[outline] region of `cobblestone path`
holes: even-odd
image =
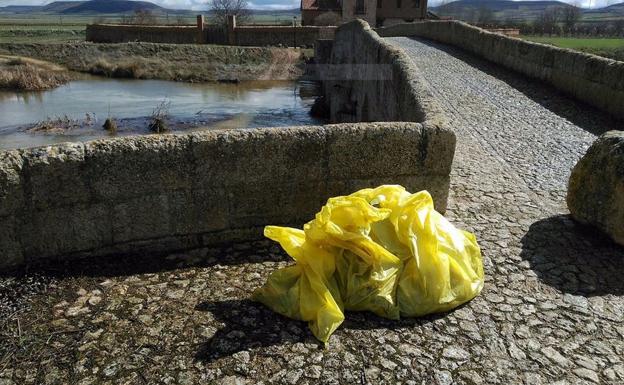
[[[616,125],[596,111],[558,95],[555,91],[445,47],[403,38],[388,39],[404,48],[432,85],[459,136],[448,215],[458,226],[476,232],[484,253],[487,281],[482,296],[448,314],[393,322],[362,313],[351,313],[325,349],[317,344],[303,323],[287,320],[248,300],[251,291],[263,283],[270,271],[288,263],[277,247],[265,242],[239,244],[232,247],[198,250],[160,260],[148,257],[129,260],[83,261],[0,280],[0,384],[151,384],[238,383],[329,384],[548,384],[624,384],[624,251],[593,230],[576,224],[566,216],[565,188],[570,169],[597,134]]]

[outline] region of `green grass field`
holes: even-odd
[[[86,25],[95,22],[102,22],[119,23],[123,16],[119,14],[90,16],[86,15],[70,16],[62,16],[43,14],[24,15],[10,14],[0,14],[0,43],[56,43],[78,41],[84,41]],[[272,24],[281,25],[292,23],[293,16],[301,17],[297,14],[278,13],[274,14],[263,13],[252,16],[251,24]],[[196,15],[171,15],[158,17],[158,22],[162,24],[183,24],[192,25],[196,23]]]
[[[580,51],[610,58],[617,60],[624,61],[624,38],[583,38],[561,37],[524,36],[521,38],[540,43],[549,44],[560,47],[572,49]]]

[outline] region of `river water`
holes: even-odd
[[[322,124],[321,120],[310,116],[309,111],[318,92],[316,84],[311,82],[280,82],[270,81],[244,82],[237,84],[207,83],[195,84],[153,80],[90,79],[78,80],[52,90],[32,93],[0,92],[0,149],[11,149],[38,146],[70,141],[82,141],[117,135],[152,134],[148,127],[155,109],[160,105],[167,105],[167,124],[171,132],[214,129],[288,126]],[[114,117],[119,127],[113,135],[101,127],[108,116]]]

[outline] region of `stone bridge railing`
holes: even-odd
[[[376,30],[380,36],[388,37],[395,36],[418,36],[461,48],[483,58],[525,75],[541,80],[574,97],[620,118],[624,118],[624,62],[609,59],[572,50],[536,43],[491,32],[457,21],[426,21],[422,22],[401,24]]]
[[[85,143],[70,143],[31,149],[0,152],[0,270],[39,260],[146,252],[157,254],[219,243],[262,238],[262,227],[269,224],[300,226],[311,219],[328,197],[349,193],[361,188],[388,183],[402,184],[411,190],[429,189],[440,211],[446,207],[450,169],[455,147],[455,137],[452,132],[419,123],[362,123],[323,126],[212,131],[182,135],[155,135],[101,140]]]
[[[210,131],[180,135],[155,135],[101,140],[85,143],[71,143],[31,149],[0,152],[0,270],[42,260],[148,252],[158,254],[221,243],[261,238],[264,225],[301,225],[311,219],[327,198],[382,184],[401,184],[411,191],[427,190],[432,194],[437,210],[444,212],[447,204],[449,177],[455,149],[455,134],[447,128],[440,109],[406,54],[382,41],[365,23],[356,21],[339,28],[331,58],[338,71],[324,74],[338,77],[325,81],[325,86],[337,91],[328,96],[334,119],[351,123],[324,126]],[[385,68],[388,73],[376,74],[379,68]],[[357,123],[361,121],[380,121],[376,123]]]

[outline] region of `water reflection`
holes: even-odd
[[[173,131],[205,129],[236,128],[271,126],[306,125],[323,123],[309,115],[310,108],[318,91],[315,83],[265,81],[247,82],[236,84],[195,84],[148,80],[102,79],[88,79],[73,82],[53,90],[35,93],[0,92],[0,149],[36,146],[68,141],[81,141],[104,137],[109,134],[101,128],[106,117],[111,116],[117,120],[119,128],[118,135],[127,135],[139,133],[148,134],[147,123],[156,106],[164,100],[171,101],[169,124]],[[83,123],[88,112],[93,118],[92,122],[64,132],[27,132],[35,123],[52,118],[63,117]]]

